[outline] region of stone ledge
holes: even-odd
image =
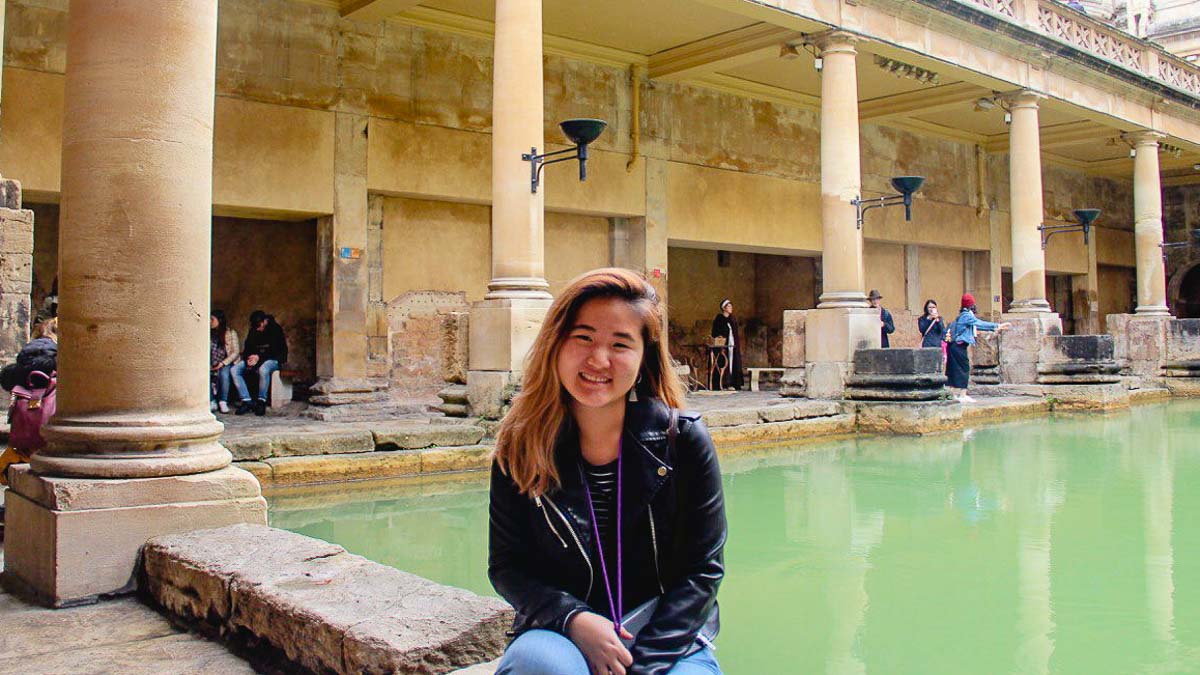
[[[710,435],[718,447],[718,451],[722,454],[739,450],[743,446],[751,446],[763,443],[776,443],[783,442],[798,444],[812,440],[828,440],[830,436],[846,435],[854,433],[854,416],[849,414],[838,415],[780,422],[747,424],[734,426],[710,428]]]
[[[496,659],[504,649],[513,611],[502,601],[438,584],[348,553],[339,546],[265,526],[239,525],[159,537],[149,540],[143,551],[145,587],[154,601],[176,616],[204,625],[216,633],[253,643],[267,644],[292,662],[279,664],[285,671],[299,665],[314,672],[353,673],[440,673]]]
[[[39,476],[31,471],[27,463],[11,467],[12,491],[47,509],[61,512],[114,508],[124,508],[186,502],[190,503],[258,498],[260,494],[258,483],[252,476],[237,468],[231,467],[204,473],[179,476],[104,480]]]
[[[374,431],[374,445],[381,450],[410,449],[417,449],[448,446],[468,446],[478,444],[484,435],[484,429],[478,426],[465,424],[446,424],[442,425],[416,425],[397,428],[378,429]]]

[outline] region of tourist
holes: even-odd
[[[40,321],[35,325],[31,335],[32,339],[47,338],[58,344],[58,318],[53,316]]]
[[[948,385],[953,391],[957,390],[956,399],[964,403],[973,403],[974,399],[967,394],[970,372],[969,347],[976,344],[976,330],[995,331],[1005,330],[1011,326],[1008,322],[998,324],[981,320],[975,315],[976,303],[972,294],[966,293],[962,296],[960,314],[949,328],[949,336],[947,372]]]
[[[249,317],[250,329],[241,353],[241,360],[233,364],[230,371],[231,378],[240,398],[236,414],[243,415],[252,410],[258,416],[264,415],[267,404],[272,374],[279,369],[281,364],[286,362],[288,354],[287,343],[282,329],[272,316],[261,310],[255,310]],[[257,399],[252,401],[245,378],[246,371],[257,372]]]
[[[738,335],[739,331],[738,322],[733,313],[734,309],[732,302],[727,298],[720,302],[719,311],[712,322],[711,337],[724,339],[726,353],[728,361],[728,375],[726,380],[715,385],[710,382],[710,388],[716,388],[723,384],[727,390],[740,390],[744,382],[742,370],[741,343]],[[721,346],[715,341],[713,346]]]
[[[934,300],[930,299],[925,302],[922,316],[918,317],[918,329],[922,336],[921,347],[942,349],[945,344],[944,340],[946,329],[938,308],[937,304]]]
[[[720,470],[712,440],[698,416],[676,411],[683,401],[683,388],[672,368],[663,330],[663,308],[652,286],[634,272],[609,267],[580,276],[555,300],[532,348],[520,391],[499,429],[491,477],[489,576],[496,591],[516,609],[512,641],[499,665],[498,675],[720,673],[711,644],[719,628],[717,589],[723,577],[726,528]]]
[[[0,386],[7,391],[15,393],[11,396],[8,417],[11,426],[7,446],[0,458],[0,484],[7,485],[7,469],[9,465],[28,462],[32,453],[44,445],[40,435],[40,427],[53,411],[54,407],[53,393],[56,380],[58,344],[55,336],[43,335],[32,340],[20,350],[14,363],[9,364],[0,369]],[[37,410],[43,404],[47,405],[47,410]],[[22,406],[28,411],[17,410]],[[38,325],[45,327],[48,321]],[[36,399],[37,405],[30,405]]]
[[[236,330],[229,326],[224,311],[216,308],[210,315],[210,410],[229,413],[228,401],[231,385],[230,368],[240,360],[239,338]]]
[[[881,348],[890,348],[889,335],[895,332],[895,328],[892,315],[888,310],[882,307],[880,301],[883,297],[878,290],[872,289],[868,295],[869,304],[871,308],[878,309],[880,313],[881,333]]]

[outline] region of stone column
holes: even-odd
[[[369,302],[369,271],[375,251],[369,244],[369,210],[367,180],[368,141],[368,117],[364,114],[338,111],[335,116],[334,159],[334,195],[333,214],[318,220],[318,267],[320,298],[317,344],[317,383],[311,390],[309,401],[313,405],[305,413],[309,418],[334,420],[356,415],[355,404],[372,403],[384,399],[387,377],[373,377],[369,369],[369,318],[374,315]]]
[[[1040,151],[1040,137],[1038,117],[1038,100],[1043,96],[1029,91],[1021,91],[1006,97],[1012,117],[1010,128],[1010,171],[1009,175],[1013,290],[1013,301],[1010,311],[1014,313],[1050,312],[1050,306],[1046,299],[1045,266],[1045,255],[1041,245],[1041,233],[1038,228],[1044,220]]]
[[[492,278],[486,298],[472,307],[470,323],[470,363],[468,377],[468,395],[474,414],[499,418],[518,381],[526,357],[552,299],[544,275],[544,180],[535,194],[530,187],[530,165],[520,157],[536,147],[538,152],[546,152],[543,135],[542,0],[496,0],[493,78],[492,185]]]
[[[74,0],[70,6],[63,139],[59,377],[57,412],[43,432],[50,445],[33,456],[32,469],[11,469],[12,489],[5,495],[9,525],[4,582],[27,588],[54,605],[133,589],[137,550],[147,538],[163,533],[243,522],[265,523],[265,504],[253,475],[228,467],[232,456],[217,440],[223,428],[208,411],[208,361],[213,127],[217,0],[103,1]]]
[[[1002,320],[1012,322],[1012,329],[999,335],[1001,378],[1004,383],[1027,384],[1035,383],[1042,338],[1047,335],[1062,334],[1061,319],[1053,312],[1046,298],[1045,253],[1041,245],[1041,232],[1038,228],[1044,218],[1038,113],[1038,101],[1044,96],[1028,90],[1021,90],[1003,96],[1011,115],[1009,151],[1010,155],[1010,226],[1013,284],[1013,300],[1008,314],[1002,315]]]
[[[822,262],[823,288],[817,309],[808,313],[805,327],[806,393],[810,398],[840,398],[855,350],[863,348],[875,348],[880,346],[880,312],[869,308],[864,292],[863,249],[862,232],[857,228],[856,207],[850,202],[861,195],[856,50],[857,36],[841,31],[830,31],[814,38],[823,59],[821,94],[821,208],[823,241]]]
[[[1127,135],[1134,144],[1135,155],[1134,170],[1134,189],[1135,235],[1137,278],[1137,315],[1168,316],[1169,312],[1166,301],[1165,267],[1163,257],[1162,199],[1159,166],[1159,140],[1165,137],[1161,133],[1150,131]]]

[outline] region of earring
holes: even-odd
[[[628,399],[629,402],[638,402],[637,391],[637,387],[641,384],[642,380],[642,376],[640,373],[634,387],[629,390]]]

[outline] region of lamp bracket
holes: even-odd
[[[1090,225],[1086,226],[1080,223],[1056,223],[1046,224],[1044,223],[1039,225],[1037,229],[1041,232],[1041,246],[1044,251],[1047,247],[1049,239],[1055,234],[1075,232],[1082,232],[1084,237],[1084,244],[1087,245],[1089,241],[1089,237]]]
[[[865,212],[872,209],[904,204],[904,195],[900,194],[894,194],[866,200],[863,200],[860,196],[850,201],[856,208],[856,220],[857,228],[861,230],[864,224]]]
[[[540,154],[537,153],[537,147],[532,147],[530,153],[523,153],[521,157],[523,161],[527,161],[531,163],[531,193],[537,193],[540,182],[540,174],[543,167],[547,165],[578,158],[580,146],[576,145],[566,149]],[[574,153],[575,157],[563,157],[547,161],[545,158]]]

